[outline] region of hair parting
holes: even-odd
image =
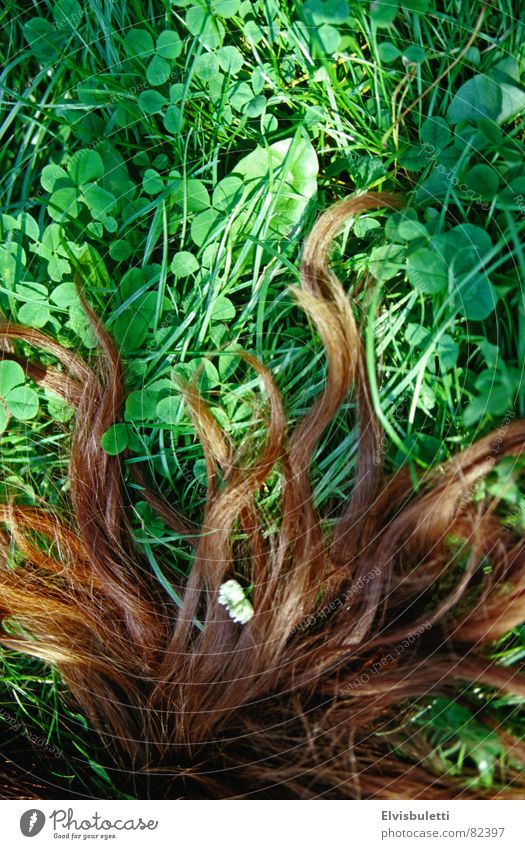
[[[472,500],[473,489],[505,455],[519,457],[525,446],[525,423],[516,419],[420,477],[416,491],[406,468],[387,480],[378,463],[383,435],[372,403],[362,342],[350,299],[329,265],[330,246],[348,218],[370,210],[403,208],[403,198],[385,193],[368,193],[346,198],[322,214],[304,243],[299,286],[290,290],[323,342],[327,364],[325,386],[304,418],[289,433],[281,395],[270,372],[252,354],[241,355],[259,377],[267,400],[264,441],[256,447],[234,447],[192,381],[180,387],[203,449],[207,474],[207,498],[200,528],[187,521],[148,481],[146,471],[133,463],[134,484],[163,520],[193,547],[193,564],[187,579],[174,586],[180,605],[159,585],[132,534],[121,457],[105,454],[100,437],[120,418],[125,397],[122,366],[115,344],[84,299],[83,304],[98,340],[99,356],[91,366],[38,330],[1,323],[2,357],[18,362],[33,380],[58,394],[76,409],[69,464],[70,515],[14,503],[0,505],[0,637],[2,646],[43,659],[57,669],[72,698],[110,749],[114,765],[130,774],[133,793],[145,798],[476,798],[483,793],[436,769],[431,745],[410,721],[415,700],[430,695],[453,695],[459,686],[478,684],[525,698],[525,676],[491,661],[484,647],[525,620],[525,551],[522,538],[501,523],[492,504]],[[355,394],[358,430],[357,462],[352,494],[330,532],[314,505],[309,472],[316,446],[350,392]],[[512,757],[504,785],[485,792],[493,798],[515,798],[523,790],[524,745],[507,733],[501,736]],[[219,602],[220,586],[229,578],[251,587],[252,619],[237,625]],[[276,465],[282,472],[281,522],[277,531],[266,527],[256,496]],[[53,793],[44,778],[33,787],[6,757],[0,778],[37,797]],[[16,352],[19,341],[53,355],[60,366],[45,366]],[[12,568],[12,545],[20,556]]]

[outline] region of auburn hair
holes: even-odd
[[[407,468],[387,479],[380,468],[384,437],[371,398],[362,342],[350,299],[329,265],[329,248],[348,217],[370,210],[403,208],[401,197],[385,193],[367,193],[346,198],[322,214],[305,242],[299,286],[290,291],[319,334],[327,354],[325,388],[302,420],[289,433],[281,395],[269,370],[250,353],[241,355],[260,377],[269,401],[264,442],[251,463],[234,448],[192,381],[181,387],[203,449],[207,471],[207,496],[201,528],[190,523],[149,483],[145,472],[136,472],[134,485],[165,522],[193,547],[192,569],[171,595],[158,583],[132,534],[121,457],[106,454],[100,437],[120,418],[125,398],[122,364],[114,342],[85,300],[83,304],[98,340],[99,354],[91,365],[40,331],[11,323],[2,323],[3,357],[16,360],[36,382],[55,391],[76,409],[69,468],[69,516],[14,502],[0,505],[1,645],[41,659],[58,670],[74,701],[109,748],[114,765],[130,774],[134,793],[143,798],[426,798],[521,797],[525,747],[518,739],[499,733],[510,755],[504,782],[489,791],[475,790],[435,767],[431,743],[410,720],[415,700],[431,695],[451,696],[474,683],[525,698],[525,679],[518,670],[491,662],[486,647],[525,619],[525,555],[523,539],[499,520],[493,503],[471,499],[476,485],[505,455],[520,456],[525,444],[525,423],[514,419],[419,478],[417,492]],[[351,391],[355,393],[359,422],[358,459],[350,502],[341,505],[336,523],[326,523],[313,505],[310,472],[315,447]],[[251,588],[252,619],[236,624],[219,600],[220,585],[232,578]],[[258,505],[258,492],[277,465],[282,477],[282,516],[278,529],[267,527]],[[47,367],[15,352],[20,341],[53,355],[59,365]],[[2,786],[18,781],[15,764],[4,758]],[[53,792],[42,780],[31,792],[45,796]],[[12,568],[12,545],[20,552],[16,568]]]

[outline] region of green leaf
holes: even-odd
[[[219,72],[219,61],[217,57],[217,52],[210,52],[206,53],[202,53],[195,61],[194,66],[194,74],[200,79],[204,81],[212,80]]]
[[[438,342],[437,351],[441,368],[446,371],[452,368],[456,365],[459,355],[459,347],[457,344],[449,334],[443,334]]]
[[[453,97],[447,112],[447,119],[453,124],[463,121],[477,121],[484,118],[492,120],[499,124],[507,122],[525,110],[525,90],[516,84],[515,80],[505,73],[508,66],[505,61],[495,66],[486,74],[479,74],[464,83]]]
[[[3,433],[6,429],[9,419],[9,414],[4,404],[0,400],[0,433]]]
[[[248,195],[264,186],[267,200],[272,200],[272,213],[269,220],[270,228],[276,236],[283,237],[287,236],[293,228],[299,224],[311,198],[316,194],[318,165],[317,154],[306,136],[294,139],[284,139],[272,144],[268,148],[259,147],[239,161],[234,168],[232,175],[243,176]]]
[[[232,209],[239,200],[242,195],[244,183],[241,177],[237,177],[234,175],[229,175],[221,180],[216,186],[213,192],[212,204],[214,209],[221,211],[226,211]]]
[[[111,258],[117,261],[124,261],[129,258],[133,250],[131,246],[128,241],[122,239],[111,243],[109,251]]]
[[[388,26],[395,20],[398,10],[398,0],[373,0],[370,4],[370,15],[372,22],[378,26]]]
[[[371,251],[368,266],[371,274],[378,280],[384,281],[394,277],[404,266],[406,249],[403,245],[395,244],[387,244],[375,248]]]
[[[162,178],[155,169],[146,169],[143,178],[143,189],[146,194],[153,196],[162,192],[164,188],[164,184]]]
[[[57,0],[53,7],[53,17],[57,24],[62,29],[77,29],[83,16],[83,11],[77,0]]]
[[[426,55],[424,50],[419,44],[413,44],[403,50],[403,55],[406,61],[413,64],[420,64],[425,61]]]
[[[445,261],[436,253],[432,250],[427,248],[420,248],[408,257],[407,266],[407,277],[417,291],[423,294],[433,294],[442,291],[447,288],[448,282],[448,267]]]
[[[155,86],[160,86],[167,82],[171,74],[171,66],[166,60],[156,54],[149,63],[146,72],[146,77],[150,85]]]
[[[427,144],[431,145],[436,148],[436,152],[441,150],[447,146],[451,139],[451,133],[447,121],[439,116],[431,116],[424,121],[421,128],[421,136],[423,141]]]
[[[429,11],[430,5],[430,0],[401,0],[401,5],[403,9],[407,11],[416,13],[421,14]]]
[[[260,116],[265,111],[267,100],[263,95],[259,95],[252,98],[245,103],[241,111],[250,118],[255,118]]]
[[[119,344],[127,350],[137,350],[144,341],[155,316],[157,305],[157,292],[149,292],[136,300],[116,318],[112,326],[112,331]]]
[[[52,193],[49,199],[48,206],[48,214],[54,220],[60,222],[69,218],[77,218],[79,214],[78,192],[75,187],[59,188]]]
[[[493,167],[483,164],[477,164],[466,173],[463,179],[468,189],[469,189],[483,199],[488,198],[493,198],[497,193],[499,186],[499,176]]]
[[[303,7],[305,18],[310,21],[316,26],[324,24],[347,24],[350,17],[350,8],[347,0],[306,0]]]
[[[44,64],[52,63],[57,59],[60,54],[63,37],[56,32],[53,26],[49,21],[42,17],[36,17],[31,19],[23,25],[23,33],[34,55]]]
[[[65,170],[57,164],[52,163],[47,165],[43,168],[40,180],[42,186],[47,192],[52,192],[57,181],[65,179],[70,184]]]
[[[201,43],[210,50],[214,50],[218,48],[222,45],[225,30],[222,24],[213,18],[208,8],[196,6],[192,6],[186,13],[186,24],[190,33],[198,38]]]
[[[17,362],[5,359],[0,361],[0,395],[4,397],[15,387],[25,383],[25,374],[21,366]]]
[[[144,421],[155,417],[155,412],[158,396],[158,392],[152,391],[148,389],[144,389],[131,392],[126,401],[125,407],[126,417],[132,421]]]
[[[237,14],[241,5],[241,0],[211,0],[211,8],[214,14],[224,18],[230,18]]]
[[[189,179],[185,181],[181,179],[174,182],[172,192],[172,198],[174,202],[181,206],[185,204],[188,212],[200,212],[210,207],[210,200],[207,188],[201,180],[193,179]]]
[[[156,407],[156,416],[163,422],[170,425],[176,425],[180,415],[180,408],[181,402],[179,396],[169,396],[159,401]]]
[[[22,305],[18,311],[18,319],[22,324],[36,328],[41,328],[50,320],[51,314],[49,309],[45,303],[31,303],[29,302]]]
[[[71,282],[65,282],[56,287],[50,294],[50,299],[60,307],[63,308],[69,308],[70,306],[80,304],[80,299],[75,285]]]
[[[27,386],[16,386],[4,395],[4,399],[7,406],[14,418],[22,421],[29,420],[35,417],[38,411],[39,403],[38,396],[34,390]]]
[[[222,71],[228,75],[232,76],[236,76],[241,69],[244,61],[242,54],[236,47],[230,46],[225,46],[216,51],[215,55]]]
[[[71,158],[68,165],[68,172],[75,185],[79,185],[95,181],[103,176],[104,172],[104,164],[99,154],[93,150],[78,150]]]
[[[127,50],[130,55],[144,59],[150,56],[154,51],[154,43],[151,34],[146,30],[138,28],[134,28],[127,32],[124,39]]]
[[[219,296],[214,302],[211,315],[211,321],[230,321],[235,318],[236,312],[235,306],[230,299],[224,296]]]
[[[158,113],[162,111],[167,102],[166,98],[159,92],[152,89],[148,89],[140,93],[138,100],[138,104],[142,111],[150,115]]]
[[[116,423],[111,426],[103,435],[101,439],[101,446],[108,455],[114,456],[123,452],[128,447],[128,429],[126,423]]]
[[[90,210],[93,217],[94,218],[105,223],[109,214],[113,211],[116,203],[116,199],[112,194],[96,184],[90,184],[83,188],[82,196]]]
[[[199,263],[195,256],[187,251],[179,251],[173,258],[170,268],[176,278],[185,277],[195,273],[199,268]]]
[[[473,270],[479,262],[478,254],[476,248],[466,248],[455,255],[452,265],[453,275],[456,288],[455,300],[468,320],[484,320],[494,311],[497,300],[497,294],[486,273],[482,271],[472,274]]]
[[[191,225],[190,232],[192,239],[197,246],[202,246],[214,230],[216,224],[220,217],[217,211],[210,208],[196,215]]]
[[[402,55],[400,50],[391,42],[383,42],[378,45],[378,51],[379,57],[382,62],[386,64],[390,64]]]
[[[182,114],[180,109],[176,106],[170,106],[167,110],[164,116],[164,124],[165,128],[169,133],[176,134],[180,132],[181,126],[181,118]]]
[[[425,225],[420,222],[406,218],[405,218],[399,222],[397,229],[397,233],[400,238],[407,241],[411,241],[420,238],[431,238]]]
[[[174,61],[182,54],[182,42],[178,33],[173,30],[165,30],[159,34],[157,41],[157,55],[161,57],[162,59]]]

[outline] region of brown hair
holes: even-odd
[[[182,388],[203,447],[208,475],[207,499],[201,529],[191,526],[137,473],[143,496],[194,548],[193,566],[184,586],[174,588],[183,597],[179,607],[156,581],[131,535],[120,457],[106,455],[99,440],[110,425],[119,420],[124,399],[122,367],[114,342],[85,302],[102,353],[93,368],[37,330],[3,323],[4,357],[15,358],[35,380],[57,392],[77,409],[70,457],[71,517],[13,503],[0,506],[1,617],[18,625],[2,629],[2,645],[43,659],[57,667],[75,700],[113,752],[114,763],[133,773],[135,793],[150,798],[452,798],[473,795],[463,784],[433,768],[432,747],[413,725],[405,724],[415,700],[428,694],[455,695],[459,684],[480,684],[525,698],[525,680],[516,670],[491,663],[483,648],[525,619],[525,560],[522,540],[499,522],[492,504],[472,502],[473,487],[506,455],[519,456],[525,443],[525,422],[514,420],[420,478],[417,493],[406,469],[384,481],[378,461],[384,439],[371,401],[361,340],[349,299],[328,264],[329,246],[347,218],[368,210],[402,208],[403,201],[395,195],[370,193],[345,199],[321,215],[305,244],[301,266],[301,287],[291,291],[319,334],[327,352],[326,387],[302,421],[288,435],[281,397],[271,374],[251,354],[243,357],[260,375],[269,400],[265,442],[252,464],[242,463],[193,383]],[[359,414],[358,462],[352,497],[328,533],[311,500],[310,469],[314,448],[354,386]],[[256,493],[277,464],[282,473],[282,519],[278,531],[269,533],[259,512]],[[244,625],[235,624],[218,600],[220,585],[232,577],[252,587],[253,618]],[[525,749],[517,740],[501,735],[511,754],[504,788],[492,790],[492,797],[517,797]],[[19,339],[54,355],[63,368],[41,366],[10,351]],[[21,555],[19,566],[11,569],[8,552],[13,540]],[[458,539],[465,563],[458,568]],[[48,540],[47,554],[36,538]],[[479,568],[488,559],[491,571]]]

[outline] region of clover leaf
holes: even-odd
[[[0,432],[4,431],[8,423],[10,416],[20,421],[30,420],[38,414],[39,401],[36,392],[25,383],[26,378],[23,369],[18,363],[8,360],[1,360],[0,365]]]

